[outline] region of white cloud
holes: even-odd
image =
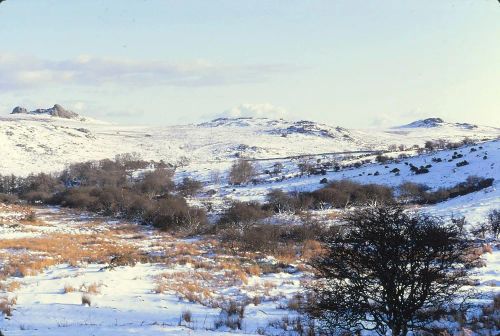
[[[105,83],[109,84],[143,86],[148,85],[193,86],[213,86],[265,81],[268,77],[278,73],[285,73],[296,70],[299,68],[282,64],[266,64],[238,65],[216,64],[203,60],[174,63],[165,61],[143,60],[136,60],[121,58],[105,58],[82,55],[73,59],[61,60],[46,60],[24,55],[6,54],[0,52],[0,90],[14,90],[44,86],[72,85],[84,85],[95,86]]]
[[[243,117],[264,117],[274,119],[284,118],[287,112],[284,108],[275,106],[269,103],[253,104],[245,103],[247,104],[242,104],[235,107],[222,113],[220,117],[234,118]]]

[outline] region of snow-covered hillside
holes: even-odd
[[[62,208],[0,205],[0,265],[24,271],[10,274],[0,285],[0,299],[6,318],[0,321],[0,330],[7,335],[116,335],[298,335],[304,326],[296,309],[303,287],[311,278],[301,252],[281,256],[226,253],[220,241],[211,236],[180,239],[146,226],[135,225],[125,221],[81,213]],[[0,119],[0,173],[28,174],[32,172],[58,170],[71,162],[113,157],[117,154],[137,152],[143,158],[183,164],[176,169],[176,180],[191,176],[203,182],[203,191],[189,198],[188,202],[210,209],[211,219],[217,218],[232,200],[255,200],[263,202],[270,190],[312,191],[323,187],[325,182],[347,179],[362,183],[384,184],[395,188],[406,181],[428,185],[431,190],[453,186],[473,176],[495,179],[492,186],[430,206],[421,206],[421,211],[447,218],[464,216],[469,228],[484,222],[489,211],[500,208],[500,130],[492,127],[448,123],[436,118],[418,121],[401,127],[375,130],[353,130],[306,121],[295,122],[260,118],[217,119],[208,123],[170,127],[141,127],[121,126],[90,120],[60,118],[37,114],[19,113]],[[491,239],[485,247],[484,267],[474,270],[475,289],[480,293],[471,314],[478,314],[500,294],[499,241]],[[295,213],[275,214],[265,223],[294,225],[311,218],[334,223],[345,209],[312,209],[302,218]],[[227,183],[227,169],[238,156],[253,159],[258,175],[253,183],[237,186]],[[420,151],[427,140],[442,140],[457,143],[466,138],[476,140],[452,149]],[[300,174],[298,165],[306,161],[325,169],[317,175]],[[110,265],[116,255],[131,257],[135,262]],[[245,307],[239,314],[229,313],[232,301]],[[414,174],[411,166],[428,166],[428,173]],[[380,150],[384,150],[384,163],[376,162]],[[448,321],[449,329],[459,332],[459,328]],[[269,174],[278,163],[281,172]],[[36,220],[27,220],[29,213],[34,212]]]
[[[425,141],[441,139],[453,141],[459,141],[466,137],[480,140],[497,138],[500,134],[500,129],[486,126],[464,127],[460,124],[440,123],[434,127],[412,127],[381,129],[353,130],[307,121],[294,122],[261,118],[217,119],[211,122],[194,125],[168,126],[164,127],[124,126],[94,121],[87,118],[67,119],[41,114],[18,113],[0,118],[0,150],[3,158],[0,162],[0,173],[23,175],[33,172],[61,170],[67,163],[94,159],[111,158],[120,153],[139,153],[145,159],[163,160],[174,164],[180,161],[195,164],[214,162],[220,163],[242,156],[250,158],[264,159],[335,152],[369,150],[386,150],[389,145],[423,146]]]

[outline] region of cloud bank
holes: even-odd
[[[85,55],[72,59],[54,61],[29,56],[0,53],[0,90],[16,90],[46,86],[71,85],[96,86],[103,84],[108,84],[142,86],[161,85],[176,86],[215,86],[245,83],[262,82],[274,74],[285,73],[296,70],[295,67],[283,64],[262,64],[240,65],[217,64],[202,60],[176,63],[164,61],[140,60],[94,57]]]
[[[269,103],[256,104],[252,104],[246,103],[247,104],[242,104],[235,107],[222,113],[219,117],[231,118],[250,117],[264,117],[274,119],[284,118],[288,112],[284,108],[278,107],[273,105]]]

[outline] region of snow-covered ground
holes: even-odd
[[[480,203],[483,198],[498,206],[500,175],[500,141],[496,140],[475,145],[465,146],[458,149],[438,151],[389,162],[383,164],[375,163],[365,164],[358,168],[349,168],[338,171],[329,171],[324,175],[317,175],[297,177],[293,174],[283,181],[270,178],[265,182],[254,185],[228,187],[221,193],[229,197],[242,200],[263,200],[270,189],[281,189],[285,191],[312,191],[322,187],[321,180],[325,178],[329,181],[347,179],[362,183],[370,183],[381,184],[396,187],[405,182],[411,182],[424,184],[434,190],[443,187],[450,187],[465,181],[470,176],[476,176],[495,179],[494,187],[469,197],[469,203],[459,199],[451,201],[450,206],[455,203],[459,207],[464,204],[468,204],[472,201]],[[429,173],[423,174],[416,174],[410,170],[410,164],[418,167],[429,165],[433,165],[429,169]],[[466,160],[469,164],[458,168],[457,163]],[[461,158],[452,159],[454,153],[461,154]],[[433,162],[432,158],[441,159],[441,162]],[[399,173],[390,172],[395,168],[399,169]],[[374,160],[374,156],[368,158]]]
[[[295,295],[301,293],[301,283],[310,277],[297,259],[284,268],[273,267],[279,262],[272,257],[232,255],[218,249],[217,242],[208,237],[178,239],[150,228],[57,208],[44,207],[32,208],[0,205],[0,265],[8,276],[0,282],[0,305],[12,302],[12,315],[0,322],[0,330],[6,335],[241,335],[245,334],[294,335],[297,313],[292,308]],[[120,153],[139,153],[142,158],[184,164],[176,170],[176,180],[186,176],[198,178],[205,183],[204,191],[215,190],[215,195],[209,196],[204,192],[189,201],[198,204],[211,203],[216,210],[224,207],[230,199],[262,201],[271,189],[290,191],[311,191],[322,187],[321,179],[333,180],[349,179],[362,183],[376,183],[396,187],[406,181],[426,184],[432,189],[454,186],[472,175],[495,179],[492,187],[421,209],[440,216],[465,216],[471,226],[485,221],[488,211],[500,208],[500,132],[498,128],[448,123],[438,120],[421,121],[397,128],[378,130],[351,130],[314,123],[264,119],[221,119],[202,124],[171,127],[127,127],[92,121],[80,121],[37,116],[18,115],[0,118],[0,174],[26,175],[33,172],[59,170],[69,163],[91,159],[111,158]],[[374,161],[375,153],[333,154],[340,152],[387,150],[390,145],[423,146],[426,140],[462,141],[465,137],[476,140],[478,144],[418,155],[414,149],[392,150],[385,154],[395,158],[402,153],[411,156],[384,163],[366,163],[357,168],[327,169],[325,175],[298,176],[298,155],[309,155],[312,162],[332,160],[342,166],[365,160]],[[260,172],[279,162],[284,166],[280,177],[260,174],[258,183],[241,186],[228,186],[225,173],[237,155],[257,160]],[[487,266],[477,270],[478,289],[484,295],[482,303],[488,304],[500,291],[500,253],[498,242],[491,242],[492,252],[482,255]],[[113,255],[134,256],[142,262],[106,268]],[[244,303],[243,318],[226,313],[231,302]],[[410,169],[410,165],[432,165],[428,174],[415,175]],[[296,218],[292,215],[281,215],[277,220],[291,224]],[[319,217],[330,217],[331,209],[313,213]],[[273,271],[263,272],[254,265],[267,265]],[[83,295],[89,295],[90,306],[81,304]],[[12,264],[20,268],[19,272],[6,271]],[[239,328],[231,329],[228,322],[239,323]],[[469,164],[457,168],[457,163],[464,160]],[[28,218],[32,210],[36,213],[35,219]],[[53,245],[62,250],[58,253],[53,250]],[[451,159],[459,153],[463,157]]]
[[[97,234],[106,236],[105,241],[112,240],[113,245],[129,245],[133,249],[151,257],[150,262],[108,268],[106,264],[78,262],[72,264],[53,262],[44,270],[24,270],[25,276],[13,274],[1,283],[0,305],[13,299],[12,313],[0,322],[0,331],[7,335],[64,335],[71,333],[78,335],[223,335],[257,334],[264,332],[269,335],[283,334],[284,330],[276,327],[276,321],[292,319],[298,314],[288,309],[288,303],[300,290],[300,283],[305,275],[292,266],[285,270],[278,269],[267,273],[261,272],[256,263],[240,264],[239,257],[212,252],[214,243],[203,239],[180,240],[146,227],[140,227],[56,208],[36,208],[36,225],[29,224],[22,217],[32,209],[2,206],[3,224],[23,233],[30,225],[31,236],[0,234],[0,245],[7,248],[0,249],[3,269],[19,261],[42,258],[52,259],[43,249],[50,250],[51,239],[63,233],[67,244],[72,245],[78,254],[82,256],[90,253],[77,250],[90,244],[94,250],[108,246],[94,240]],[[241,318],[226,313],[231,302],[244,306]],[[270,257],[258,262],[273,265],[278,261]],[[82,305],[82,295],[89,295],[90,305]],[[237,327],[227,323],[227,319],[238,321]],[[64,261],[66,251],[62,251],[60,261]]]
[[[294,122],[261,118],[257,119],[220,119],[203,124],[160,127],[123,126],[90,120],[84,121],[45,116],[37,116],[18,114],[0,117],[0,151],[4,157],[0,164],[0,174],[9,174],[26,175],[32,172],[61,170],[68,162],[79,162],[92,159],[113,158],[120,153],[139,153],[143,159],[161,160],[172,163],[187,163],[191,171],[197,170],[199,166],[214,163],[225,167],[224,162],[234,160],[236,154],[251,158],[264,159],[337,152],[367,150],[387,150],[389,145],[403,145],[407,147],[418,145],[422,147],[427,140],[445,140],[460,141],[466,137],[477,140],[488,139],[496,139],[500,134],[500,129],[492,127],[445,123],[429,124],[387,129],[352,130],[311,122]]]

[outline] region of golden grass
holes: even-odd
[[[246,268],[246,271],[249,275],[254,276],[260,276],[262,272],[262,271],[259,265],[255,264],[256,265],[252,265]]]
[[[320,256],[326,253],[327,251],[321,244],[319,241],[313,240],[306,240],[303,245],[301,249],[301,254],[300,252],[302,259],[303,259],[307,261],[312,259],[312,258]]]
[[[89,284],[84,284],[80,287],[80,291],[81,291],[88,294],[94,294],[92,295],[99,294],[101,291],[101,287],[104,285],[101,283],[94,283],[96,282]]]
[[[11,292],[13,292],[17,290],[21,287],[22,283],[18,281],[14,280],[7,283],[0,283],[0,291]]]
[[[64,293],[71,293],[76,291],[78,290],[74,287],[68,284],[65,284],[63,290]]]
[[[17,298],[15,297],[11,298],[7,297],[0,297],[0,311],[4,316],[8,317],[12,316],[12,313],[13,307],[17,302]]]
[[[88,235],[82,234],[62,234],[58,233],[40,237],[30,238],[6,239],[0,241],[0,249],[18,250],[24,253],[8,254],[1,255],[7,260],[2,272],[4,276],[21,275],[21,276],[34,275],[48,267],[62,263],[68,263],[71,265],[77,265],[82,262],[93,263],[108,263],[112,257],[119,255],[124,255],[140,257],[135,246],[123,240],[116,238],[109,232]]]

